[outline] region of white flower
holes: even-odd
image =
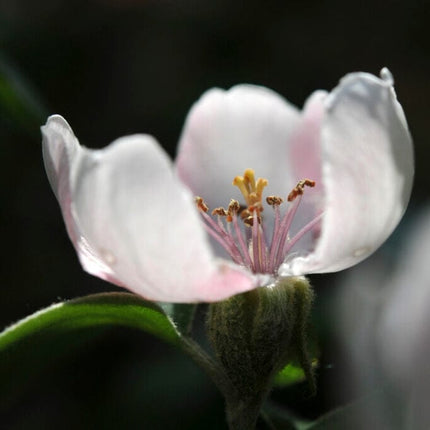
[[[280,277],[342,270],[359,262],[376,250],[393,231],[404,212],[410,195],[413,175],[412,143],[402,109],[396,99],[389,72],[384,70],[382,79],[363,73],[348,74],[330,94],[320,90],[311,95],[302,113],[269,89],[242,84],[229,90],[211,89],[190,110],[180,141],[175,166],[154,139],[146,134],[121,138],[102,150],[91,150],[80,146],[69,125],[58,115],[51,116],[42,130],[45,166],[52,186],[60,203],[68,232],[83,266],[88,272],[129,289],[151,300],[177,302],[216,301],[256,287],[272,284]],[[266,204],[262,193],[267,190],[270,206]],[[254,171],[262,178],[256,180]],[[208,208],[216,210],[212,216]]]

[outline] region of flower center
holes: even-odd
[[[315,187],[315,181],[308,179],[300,180],[286,198],[291,204],[282,216],[280,209],[283,199],[278,196],[267,196],[266,203],[274,209],[274,224],[271,239],[267,239],[267,230],[262,213],[264,209],[263,202],[263,190],[268,184],[267,179],[261,178],[255,179],[254,170],[247,168],[242,176],[236,176],[233,181],[233,185],[239,189],[245,201],[246,205],[241,206],[237,200],[231,199],[227,208],[219,207],[212,210],[212,217],[208,214],[209,208],[201,197],[196,197],[195,202],[205,222],[206,230],[227,252],[235,263],[248,267],[253,273],[264,273],[275,274],[278,268],[294,245],[321,220],[321,213],[308,223],[291,238],[289,233],[292,222],[299,206],[306,187]]]

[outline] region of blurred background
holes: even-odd
[[[393,73],[399,98],[406,113],[415,143],[416,159],[416,181],[408,213],[393,237],[373,258],[387,267],[395,260],[407,234],[408,225],[429,197],[427,168],[430,83],[429,35],[430,3],[423,0],[356,2],[340,0],[261,1],[195,0],[46,0],[40,3],[28,0],[0,0],[0,121],[2,217],[2,275],[0,324],[2,328],[37,310],[55,302],[92,293],[120,290],[83,272],[67,236],[57,203],[46,178],[42,161],[39,128],[49,114],[58,113],[66,118],[83,145],[101,148],[119,136],[140,132],[153,134],[173,157],[187,110],[206,89],[215,86],[226,88],[238,83],[253,83],[270,87],[300,107],[314,89],[332,89],[346,72],[367,71],[376,74],[386,65]],[[109,329],[59,360],[48,362],[46,368],[36,372],[28,381],[12,382],[1,388],[0,413],[3,429],[76,428],[162,428],[224,428],[223,400],[204,373],[178,352],[145,334],[123,329]],[[274,392],[274,402],[309,420],[356,397],[357,393],[348,379],[352,365],[337,335],[338,324],[332,322],[332,308],[343,274],[312,277],[317,294],[313,322],[322,351],[318,395],[309,399],[303,386]],[[16,374],[33,363],[23,355],[16,364]]]

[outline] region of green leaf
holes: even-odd
[[[113,325],[133,328],[142,330],[172,344],[180,344],[180,336],[164,313],[156,304],[144,300],[135,295],[127,293],[102,293],[55,304],[28,317],[9,327],[0,334],[0,353],[3,353],[23,341],[30,341],[34,337],[39,337],[44,334],[48,335],[54,333],[64,333],[79,329]]]
[[[290,363],[284,367],[275,377],[274,382],[274,386],[279,388],[288,386],[297,383],[302,382],[306,380],[305,372],[298,364]],[[315,358],[312,363],[312,367],[316,369],[318,362]]]
[[[135,295],[127,293],[104,293],[84,297],[56,304],[37,312],[9,327],[0,334],[0,379],[1,383],[0,410],[9,402],[13,400],[28,383],[42,371],[52,365],[59,359],[69,354],[75,349],[83,346],[99,335],[106,329],[115,326],[120,326],[140,330],[150,334],[173,345],[183,347],[182,339],[170,321],[159,307],[155,304],[144,300]]]

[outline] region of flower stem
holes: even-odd
[[[257,420],[260,413],[261,407],[265,397],[265,393],[258,393],[255,397],[248,399],[227,400],[226,411],[226,416],[228,424],[230,430],[254,430],[256,427]]]

